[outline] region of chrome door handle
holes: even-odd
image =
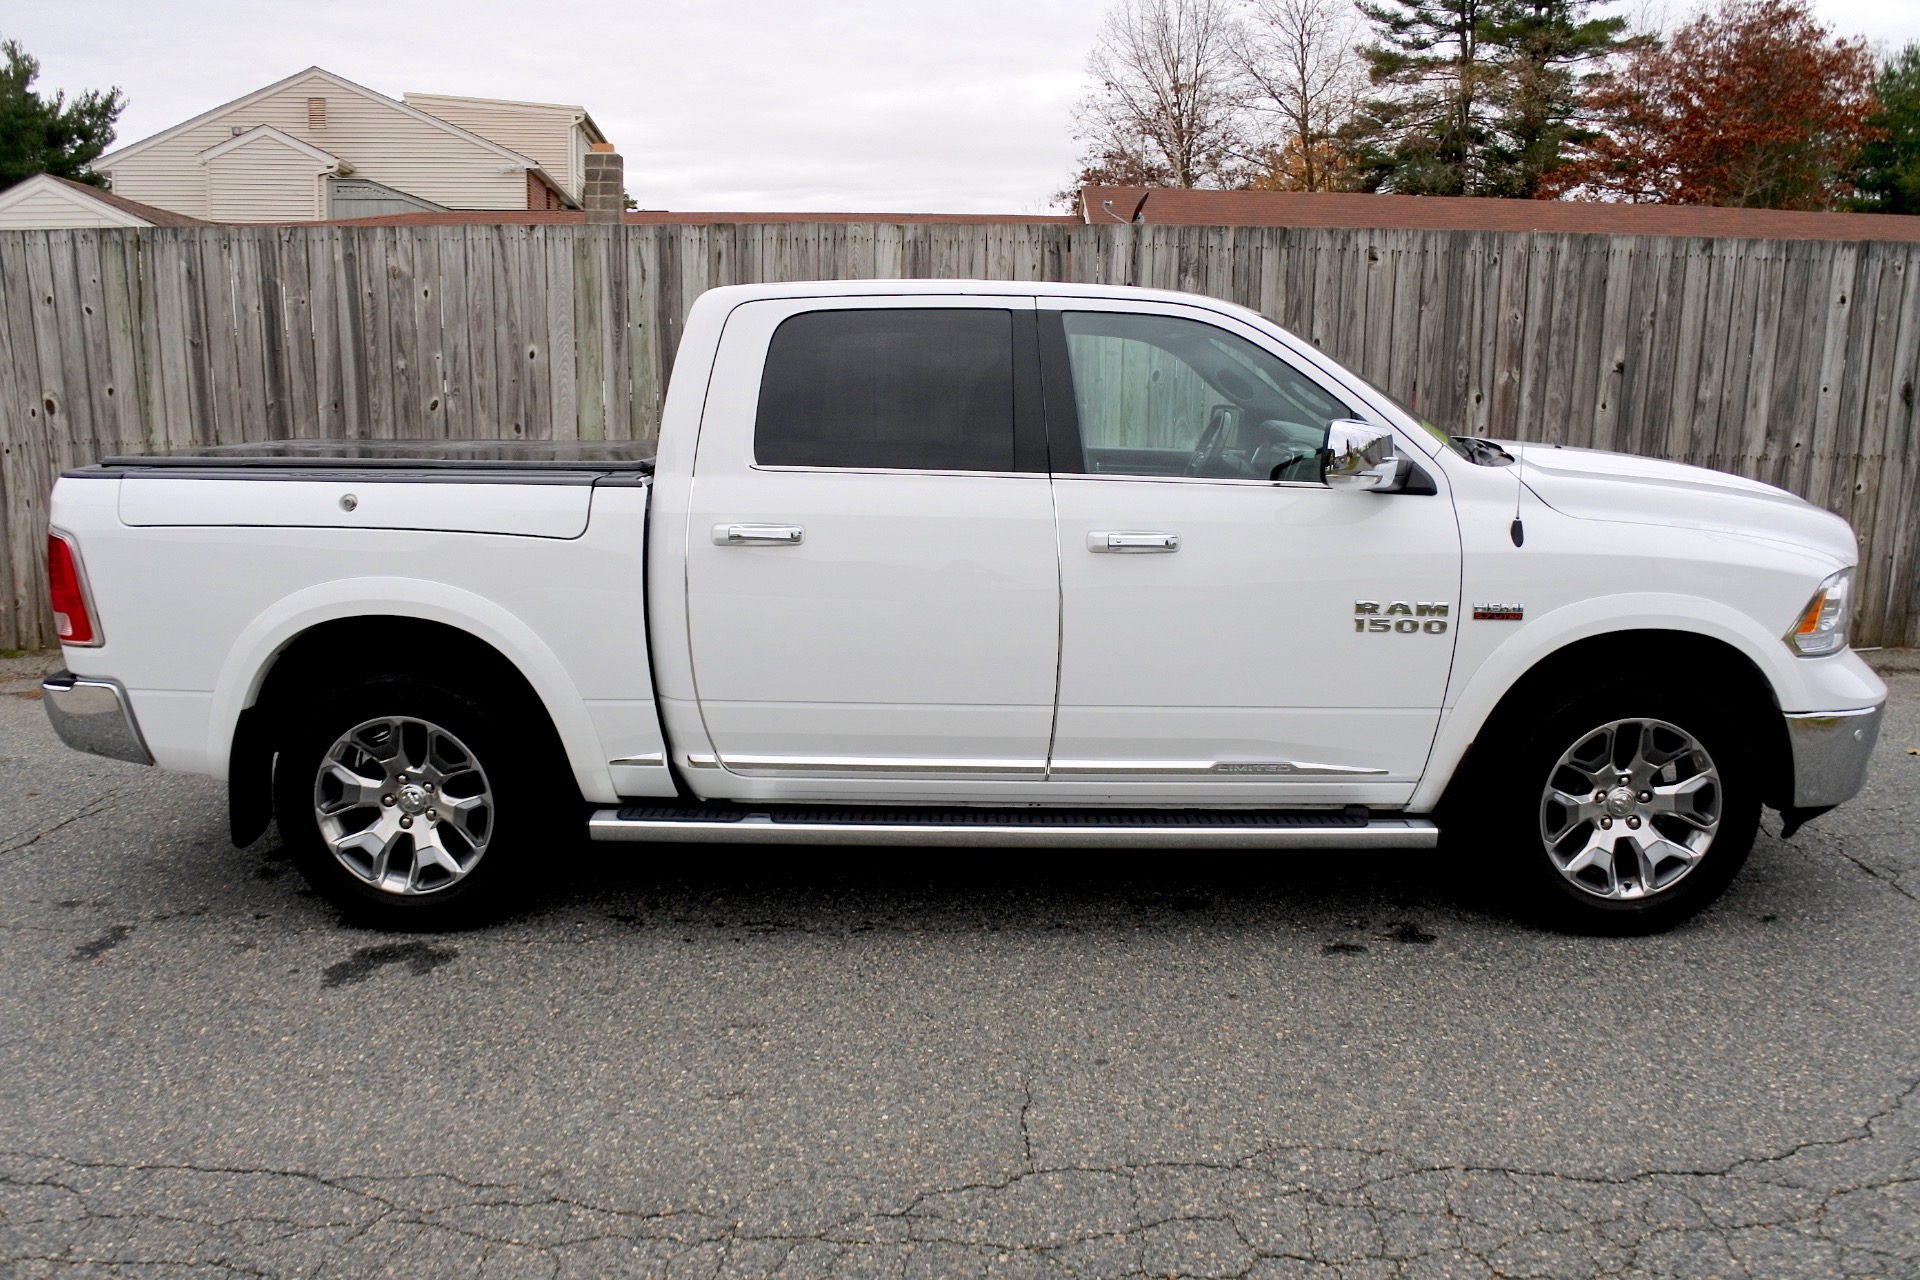
[[[804,528],[796,525],[752,524],[737,523],[714,525],[711,534],[713,544],[720,546],[766,545],[798,545],[804,541]]]
[[[1179,550],[1180,537],[1176,533],[1097,531],[1087,534],[1087,549],[1096,553],[1169,553]]]

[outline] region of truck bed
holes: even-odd
[[[647,660],[642,558],[653,471],[650,442],[299,440],[195,448],[115,457],[69,473],[57,489],[52,522],[83,549],[88,583],[102,607],[103,644],[70,658],[83,675],[110,674],[123,686],[154,759],[164,767],[226,776],[234,726],[288,645],[319,628],[357,625],[416,635],[424,625],[459,631],[489,647],[526,678],[549,712],[584,796],[613,800],[670,793]],[[375,639],[352,642],[400,658],[423,651],[419,642]]]

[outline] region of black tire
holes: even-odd
[[[1519,711],[1498,717],[1477,747],[1466,794],[1449,797],[1450,821],[1458,835],[1478,827],[1491,835],[1511,906],[1524,918],[1558,931],[1609,936],[1657,933],[1690,919],[1722,895],[1744,864],[1758,832],[1761,806],[1758,764],[1749,732],[1707,696],[1622,682],[1547,702],[1534,716]],[[1693,747],[1674,759],[1669,772],[1656,773],[1656,787],[1696,778],[1685,805],[1696,819],[1710,812],[1717,822],[1691,861],[1675,854],[1702,835],[1698,823],[1632,801],[1651,794],[1657,804],[1668,803],[1662,790],[1623,787],[1603,792],[1617,809],[1602,804],[1599,786],[1579,796],[1585,808],[1575,811],[1548,796],[1550,786],[1569,796],[1572,781],[1603,756],[1609,733],[1616,744],[1633,738],[1650,744],[1644,758],[1652,761],[1690,737]],[[1643,834],[1672,838],[1648,860],[1634,856]],[[1586,848],[1612,843],[1611,867],[1596,865],[1602,854],[1585,855]],[[1463,854],[1470,854],[1470,840],[1452,840]],[[1548,834],[1565,828],[1556,847]],[[1584,855],[1596,863],[1575,871]]]
[[[529,717],[417,676],[395,674],[358,679],[321,692],[297,711],[281,745],[274,772],[275,813],[283,843],[310,885],[355,924],[388,930],[435,931],[482,923],[498,914],[524,876],[538,830],[536,815],[567,812],[552,791],[558,767],[550,727],[525,723]],[[347,752],[356,770],[371,779],[405,761],[431,755],[403,796],[394,785],[364,805],[345,797],[337,782],[322,782],[321,767],[335,752]],[[336,854],[322,823],[331,822],[334,834],[387,843],[385,860],[362,848]],[[457,820],[434,805],[432,778],[445,779],[440,804],[463,809]],[[322,788],[332,788],[333,813],[321,816]],[[384,888],[366,877],[385,866]],[[429,805],[415,816],[404,812],[407,804]],[[468,865],[457,873],[432,859]],[[426,837],[426,852],[413,844],[415,831]],[[387,830],[404,819],[410,829],[404,833]],[[377,757],[382,750],[395,753],[383,764]]]

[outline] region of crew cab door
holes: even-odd
[[[760,301],[741,305],[729,317],[703,418],[691,491],[687,565],[688,624],[697,701],[716,758],[694,758],[688,780],[703,794],[859,797],[935,781],[1000,783],[1042,780],[1053,707],[1058,653],[1058,577],[1039,387],[1034,307],[1030,298],[909,295]]]
[[[1441,492],[1381,494],[1332,490],[1320,482],[1318,456],[1330,420],[1362,416],[1317,370],[1287,358],[1270,337],[1221,314],[1174,305],[1042,299],[1041,321],[1062,572],[1062,646],[1059,705],[1049,778],[1065,791],[1159,800],[1399,804],[1412,794],[1435,734],[1459,617],[1460,546],[1451,500]]]

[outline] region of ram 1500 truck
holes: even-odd
[[[603,841],[1050,847],[1102,851],[1435,850],[1407,866],[1487,895],[1511,893],[1562,924],[1600,932],[1657,929],[1697,912],[1732,880],[1769,805],[1789,828],[1857,793],[1877,734],[1886,688],[1847,645],[1855,540],[1845,522],[1771,486],[1695,467],[1580,449],[1456,438],[1253,312],[1202,297],[1125,288],[953,281],[871,281],[719,287],[698,298],[685,325],[654,451],[621,444],[295,442],[106,461],[62,476],[52,496],[51,585],[69,671],[46,681],[46,711],[73,747],[226,780],[234,841],[256,840],[272,820],[313,885],[347,910],[385,924],[427,928],[482,909],[586,832]]]

